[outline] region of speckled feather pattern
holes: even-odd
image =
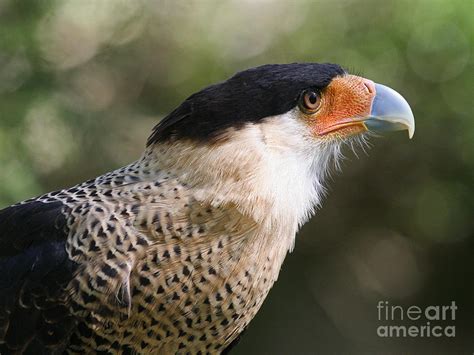
[[[44,195],[36,200],[48,203],[60,201],[65,205],[63,212],[67,217],[67,254],[78,266],[75,276],[67,286],[62,300],[78,323],[66,348],[67,353],[89,353],[103,351],[107,353],[194,354],[218,353],[224,349],[242,332],[255,315],[277,278],[286,253],[292,249],[296,230],[309,216],[319,202],[323,191],[321,182],[327,165],[336,152],[333,145],[326,153],[315,156],[304,137],[307,132],[289,113],[229,134],[234,137],[212,146],[194,146],[188,142],[151,145],[138,162],[69,189]],[[243,143],[247,148],[243,154],[235,154]]]
[[[67,247],[70,258],[82,266],[68,288],[69,300],[73,314],[84,321],[73,336],[69,352],[80,353],[116,349],[118,354],[124,345],[137,352],[163,353],[196,352],[215,352],[221,349],[243,330],[264,299],[257,296],[272,284],[271,280],[264,280],[262,285],[254,287],[256,274],[251,265],[246,269],[237,266],[246,245],[245,240],[255,229],[255,223],[231,208],[219,208],[203,205],[196,201],[188,187],[168,172],[155,175],[143,168],[143,161],[68,190],[43,196],[39,200],[46,202],[59,200],[67,204],[69,237]]]

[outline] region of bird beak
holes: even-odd
[[[369,131],[379,132],[405,130],[408,130],[408,134],[410,139],[414,136],[415,127],[414,116],[410,107],[406,100],[396,91],[386,86],[379,84],[375,84],[375,96],[372,103],[370,114],[363,122]]]
[[[408,103],[401,95],[392,89],[383,85],[377,84],[370,80],[355,75],[347,75],[333,79],[323,93],[320,107],[316,113],[309,118],[316,136],[335,136],[341,138],[361,133],[365,131],[382,132],[398,130],[407,130],[411,139],[415,130],[414,116]]]

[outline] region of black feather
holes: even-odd
[[[282,114],[295,107],[302,91],[309,89],[320,91],[326,87],[334,77],[346,73],[341,67],[335,64],[299,63],[279,64],[265,65],[240,72],[224,82],[210,86],[192,95],[158,124],[149,138],[147,145],[166,140],[187,138],[202,141],[207,141],[215,137],[224,130],[231,127],[237,129],[248,123],[256,123],[266,117]]]
[[[66,225],[68,209],[60,202],[43,203],[35,200],[12,206],[0,211],[0,355],[9,354],[18,351],[30,352],[34,350],[38,353],[49,353],[64,346],[74,327],[75,323],[68,310],[62,303],[65,288],[74,275],[76,264],[69,259],[65,246],[67,234]]]
[[[0,211],[0,256],[14,255],[19,251],[25,250],[29,246],[34,243],[38,243],[42,241],[48,241],[64,239],[64,229],[66,225],[66,208],[60,201],[56,202],[46,203],[32,200],[33,201],[8,207]]]

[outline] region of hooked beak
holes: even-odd
[[[317,112],[309,117],[315,133],[320,136],[330,136],[343,137],[359,134],[365,131],[382,132],[398,130],[407,130],[411,139],[415,130],[414,116],[408,103],[399,93],[388,87],[358,76],[350,75],[334,78],[322,94],[321,105]]]
[[[379,84],[375,84],[375,96],[373,100],[369,116],[363,121],[368,130],[378,132],[405,130],[408,130],[408,134],[410,139],[414,136],[415,127],[414,116],[410,107],[406,100],[396,91],[386,86]]]

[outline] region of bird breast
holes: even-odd
[[[93,201],[77,201],[70,206],[68,253],[81,267],[69,287],[70,301],[74,315],[88,319],[88,326],[80,327],[76,336],[77,350],[109,348],[114,344],[134,346],[139,343],[142,349],[134,348],[138,353],[144,349],[157,353],[173,353],[183,350],[195,352],[218,351],[224,349],[247,325],[260,307],[276,278],[288,248],[277,241],[288,239],[294,231],[273,229],[276,234],[269,233],[269,228],[242,213],[233,203],[223,203],[217,206],[198,200],[196,191],[171,173],[160,172],[151,179],[150,174],[136,173],[131,169],[103,178],[87,188],[95,197]],[[125,181],[116,183],[117,178]]]

